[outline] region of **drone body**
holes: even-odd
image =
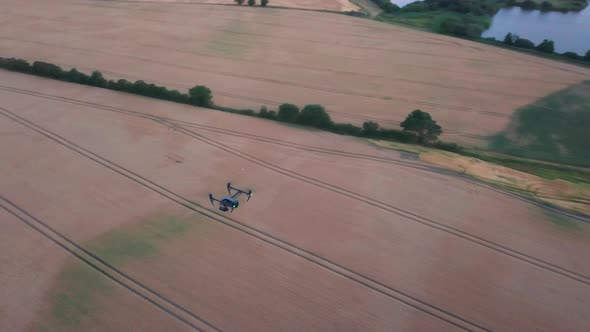
[[[228,211],[233,212],[234,209],[239,207],[239,202],[238,197],[243,194],[248,196],[248,202],[252,195],[252,190],[245,191],[231,186],[231,182],[227,182],[227,189],[230,196],[224,196],[221,200],[217,199],[210,193],[209,198],[212,204],[215,205],[214,202],[218,202],[219,206],[219,210],[226,212]],[[232,194],[232,190],[236,191]]]

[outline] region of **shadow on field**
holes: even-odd
[[[590,166],[590,110],[590,81],[585,81],[562,90],[541,99],[516,111],[511,122],[505,131],[493,137],[490,147],[497,152],[523,157],[581,166]]]

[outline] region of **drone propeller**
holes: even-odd
[[[209,197],[210,200],[212,205],[214,206],[214,201],[216,201],[216,200],[210,192]]]

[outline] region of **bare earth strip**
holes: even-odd
[[[141,79],[184,90],[201,83],[213,89],[216,103],[241,108],[257,108],[263,105],[273,108],[284,102],[302,104],[317,103],[325,105],[336,121],[358,123],[368,119],[378,120],[383,126],[394,126],[412,110],[419,108],[430,113],[443,125],[448,139],[467,144],[483,145],[482,138],[504,129],[513,111],[546,95],[590,77],[590,70],[457,39],[333,14],[272,9],[182,4],[82,1],[47,2],[31,0],[21,1],[10,0],[2,3],[0,16],[7,28],[0,32],[0,54],[52,62],[67,67],[73,66],[86,70],[98,69],[112,78]]]
[[[6,72],[0,72],[1,107],[96,154],[169,189],[187,199],[206,206],[208,191],[221,194],[226,180],[252,187],[257,195],[231,216],[237,221],[298,248],[317,255],[313,263],[262,240],[262,235],[248,235],[208,219],[202,220],[190,239],[165,247],[158,259],[128,265],[128,271],[226,330],[258,330],[262,329],[327,330],[357,329],[364,330],[435,330],[457,327],[398,301],[408,295],[420,301],[419,306],[435,313],[469,329],[511,330],[584,331],[590,327],[584,313],[590,302],[590,264],[578,253],[588,251],[588,224],[575,220],[576,229],[557,229],[540,208],[498,192],[424,167],[419,162],[396,164],[318,153],[190,127],[180,122],[159,123],[126,110],[189,122],[331,148],[403,161],[394,153],[376,150],[350,138],[287,127],[272,122],[236,116]],[[15,174],[3,181],[2,192],[80,241],[137,220],[156,211],[174,211],[174,204],[140,185],[8,119],[2,120],[2,131],[19,135],[2,140],[3,152],[13,163],[2,163],[2,174]],[[350,279],[322,266],[325,259],[347,269]],[[381,202],[373,207],[358,194]],[[30,162],[41,159],[42,168]],[[77,226],[81,219],[86,222],[84,229]],[[414,213],[413,220],[401,210]]]

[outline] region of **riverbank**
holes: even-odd
[[[536,13],[543,15],[549,15],[561,27],[570,22],[574,23],[581,20],[575,20],[576,13],[561,14],[556,11],[580,10],[587,8],[588,2],[584,0],[560,0],[538,1],[543,4],[543,13],[535,10],[536,6],[532,1],[509,0],[496,2],[481,0],[469,3],[456,3],[432,0],[428,1],[408,3],[404,1],[391,1],[401,6],[405,4],[400,10],[392,13],[383,12],[373,19],[391,24],[414,28],[419,30],[454,36],[514,50],[530,54],[577,65],[590,66],[589,50],[584,49],[583,41],[572,46],[570,37],[560,38],[569,42],[568,46],[564,47],[559,44],[560,37],[576,35],[576,32],[569,31],[575,27],[561,33],[546,27],[546,19],[537,17]],[[540,30],[530,36],[525,32],[529,30],[513,21],[521,21],[512,15],[514,11],[525,13],[529,20],[535,18],[540,21],[538,25]],[[517,34],[531,46],[525,48],[508,45],[502,42],[507,33]],[[553,41],[557,40],[557,47],[549,50],[536,47],[546,39]],[[509,22],[498,27],[502,20],[495,17],[501,13],[505,13],[509,11]],[[585,16],[587,9],[578,15]],[[577,31],[586,31],[583,26]],[[544,13],[548,11],[555,11],[554,13]],[[553,18],[562,15],[567,17]],[[517,7],[523,7],[528,9],[526,10]]]
[[[576,12],[580,11],[584,9],[588,6],[588,2],[585,0],[508,0],[506,6],[504,6],[508,8],[517,6],[529,10],[540,10],[546,12],[550,11],[567,12]]]

